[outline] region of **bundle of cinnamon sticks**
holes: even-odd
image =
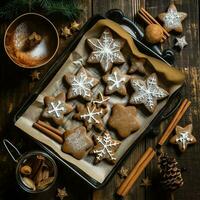
[[[131,171],[129,175],[127,177],[122,183],[117,192],[118,195],[123,197],[127,195],[130,190],[137,179],[156,154],[156,150],[155,150],[151,147],[149,147]],[[189,100],[185,99],[180,106],[177,112],[173,118],[170,122],[168,126],[164,132],[158,143],[158,146],[161,147],[166,141],[169,137],[172,132],[190,105],[191,103]]]

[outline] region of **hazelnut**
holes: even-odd
[[[159,25],[155,24],[151,24],[147,26],[145,30],[145,37],[147,41],[153,44],[161,42],[163,37],[163,31],[161,27]]]
[[[32,172],[32,168],[30,166],[26,165],[25,165],[21,167],[20,170],[21,174],[28,175],[30,175]]]

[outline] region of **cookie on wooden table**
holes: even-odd
[[[131,81],[131,85],[133,88],[135,92],[133,94],[130,99],[130,103],[133,104],[144,104],[144,105],[149,111],[149,112],[153,113],[156,108],[157,104],[157,100],[159,100],[163,99],[169,95],[169,94],[167,91],[160,87],[158,85],[157,77],[155,73],[154,73],[150,75],[145,81],[137,78],[132,78]]]
[[[146,74],[146,72],[144,66],[144,65],[146,61],[144,58],[140,58],[134,57],[130,59],[131,61],[131,65],[128,72],[131,73],[133,73],[138,72],[142,74]]]
[[[70,154],[77,159],[81,160],[80,159],[84,158],[91,149],[93,146],[93,142],[90,136],[87,135],[87,132],[85,127],[84,126],[80,126],[80,127],[75,128],[64,132],[64,142],[62,146],[62,151],[66,153]]]
[[[81,104],[78,104],[77,107],[77,112],[74,116],[75,119],[83,121],[85,126],[86,126],[87,130],[90,130],[93,126],[99,130],[100,131],[104,130],[104,126],[103,119],[104,115],[107,113],[107,109],[103,108],[97,108],[95,104],[89,103],[85,105]]]
[[[112,94],[116,92],[123,96],[127,95],[126,85],[130,78],[131,77],[123,73],[122,72],[118,67],[114,67],[111,73],[108,73],[104,76],[103,77],[104,82],[106,83],[105,94],[108,95]]]
[[[113,64],[121,64],[125,62],[125,59],[123,55],[120,50],[124,45],[125,41],[122,39],[113,39],[113,37],[111,31],[107,28],[106,28],[99,39],[95,38],[87,39],[88,44],[93,51],[92,52],[89,57],[87,61],[89,63],[100,63],[101,66],[104,72],[106,72],[110,70]]]
[[[133,106],[126,106],[119,104],[115,104],[112,108],[112,113],[108,121],[108,123],[111,127],[115,129],[120,136],[120,137],[125,138],[129,136],[132,133],[136,131],[140,128],[140,124],[136,116],[136,108]]]
[[[188,145],[193,144],[197,142],[196,138],[192,135],[192,124],[188,124],[190,125],[184,126],[186,127],[176,126],[176,134],[170,139],[170,143],[178,145],[180,151],[183,152],[186,150]]]
[[[116,160],[115,153],[119,147],[121,143],[121,142],[112,138],[108,131],[105,131],[102,136],[94,136],[94,140],[96,144],[92,150],[90,152],[91,154],[95,154],[95,164],[97,164],[103,160],[107,160],[109,163],[114,164]]]
[[[64,77],[65,81],[70,85],[70,87],[68,91],[67,96],[70,99],[75,98],[79,96],[80,96],[84,99],[89,101],[90,100],[92,99],[93,95],[92,88],[96,86],[98,83],[99,82],[98,79],[95,78],[90,76],[86,70],[82,67],[81,67],[77,73],[78,74],[66,74]]]
[[[62,92],[55,97],[51,96],[45,96],[44,98],[44,102],[45,106],[44,111],[43,110],[42,116],[46,118],[50,118],[58,125],[62,125],[64,122],[64,115],[70,113],[73,109],[72,105],[68,103],[64,102],[66,101],[66,98],[65,93]]]

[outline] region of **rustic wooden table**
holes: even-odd
[[[183,22],[184,30],[183,34],[187,37],[188,46],[183,51],[179,52],[175,51],[175,56],[176,60],[174,65],[186,74],[186,86],[183,90],[183,95],[191,100],[192,104],[189,110],[181,121],[180,125],[185,125],[192,122],[194,126],[193,133],[197,139],[198,143],[188,149],[185,153],[181,154],[171,145],[167,143],[164,148],[169,154],[176,157],[181,167],[185,169],[183,173],[185,185],[175,193],[175,199],[194,200],[200,199],[200,175],[199,171],[200,165],[200,160],[199,156],[200,148],[200,139],[199,134],[200,122],[199,106],[200,98],[199,94],[200,88],[200,83],[198,79],[200,73],[199,29],[199,0],[175,0],[178,11],[183,11],[188,13],[188,18]],[[23,103],[23,99],[29,96],[34,86],[37,85],[37,81],[32,81],[30,77],[30,70],[21,70],[8,60],[8,58],[3,51],[3,42],[1,42],[0,66],[0,138],[9,137],[12,142],[16,144],[22,152],[31,149],[38,148],[33,142],[13,126],[10,116],[11,112]],[[126,16],[133,20],[134,16],[140,5],[143,5],[154,17],[167,8],[170,1],[154,0],[124,0],[79,0],[79,4],[83,10],[83,14],[81,20],[83,24],[92,16],[98,13],[103,15],[108,10],[114,8],[119,8],[123,10]],[[57,182],[58,187],[66,187],[69,194],[68,199],[81,200],[79,199],[108,200],[114,199],[113,194],[122,181],[117,174],[115,175],[105,187],[97,191],[93,191],[90,187],[87,186],[75,176],[70,174],[63,166],[59,166],[60,177]],[[23,199],[56,199],[56,187],[46,194],[34,196],[29,195],[20,192],[15,183],[15,164],[0,144],[0,200],[14,199],[12,197]],[[136,199],[140,200],[145,199],[165,199],[166,195],[160,187],[158,180],[158,173],[156,160],[153,160],[142,174],[125,199]],[[123,165],[131,169],[149,145],[155,145],[157,138],[146,138],[139,143],[133,153],[129,155]],[[152,186],[146,189],[140,186],[141,179],[148,176],[152,181]],[[173,48],[175,35],[172,35],[169,40],[165,43],[164,47]],[[50,64],[39,69],[42,77],[52,64]],[[62,40],[59,53],[61,52],[71,39],[66,41]],[[167,122],[163,122],[160,126],[160,133],[165,129]]]

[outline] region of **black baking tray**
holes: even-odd
[[[94,188],[98,189],[106,184],[110,178],[111,178],[127,156],[133,149],[140,140],[145,136],[153,131],[157,127],[160,122],[170,116],[176,109],[180,103],[181,99],[180,92],[181,88],[179,88],[169,99],[167,103],[159,113],[153,120],[148,127],[135,142],[125,153],[112,169],[112,170],[103,182],[104,183],[100,183],[90,177],[84,172],[77,167],[61,158],[51,149],[42,143],[37,141],[38,144],[47,152],[73,171],[76,174]],[[67,46],[63,52],[56,61],[51,67],[44,77],[40,80],[38,84],[33,90],[33,92],[21,107],[17,111],[14,116],[14,123],[19,119],[26,110],[33,102],[37,97],[40,92],[44,89],[55,74],[63,64],[68,57],[75,48],[84,34],[86,33],[98,20],[106,18],[100,15],[95,15],[86,22],[72,42]],[[140,51],[155,57],[162,60],[162,61],[167,62],[163,58],[141,42],[137,37],[138,36],[133,36],[134,41]],[[177,100],[174,107],[169,111],[169,107],[176,98]],[[115,21],[112,15],[111,16],[113,21]],[[134,33],[136,31],[133,29]],[[124,23],[120,23],[121,25]],[[132,26],[130,23],[130,27]],[[127,21],[126,24],[127,26]]]

